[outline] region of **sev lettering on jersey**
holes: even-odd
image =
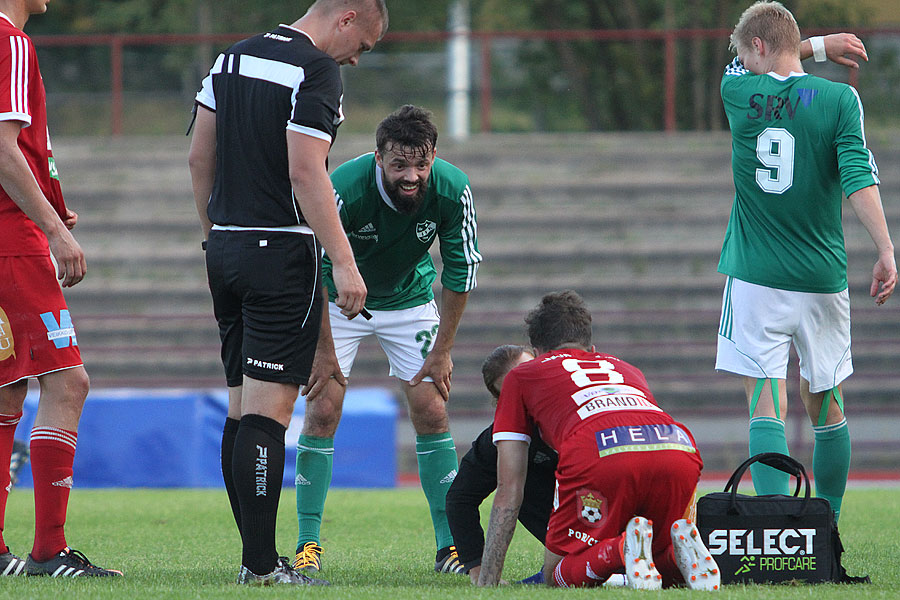
[[[580,406],[577,413],[582,420],[604,412],[626,410],[636,410],[662,412],[662,410],[647,398],[642,391],[637,388],[627,385],[612,385],[608,384],[591,387],[581,390],[572,395],[573,400]]]
[[[595,435],[600,457],[625,452],[667,450],[678,450],[696,454],[696,449],[687,433],[680,426],[673,424],[656,424],[652,425],[620,426],[598,431]]]

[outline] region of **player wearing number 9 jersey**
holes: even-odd
[[[558,452],[557,487],[545,541],[544,577],[549,585],[564,587],[602,585],[612,574],[624,572],[631,587],[656,587],[682,582],[686,578],[677,566],[669,529],[691,509],[702,462],[691,432],[658,406],[640,369],[614,356],[595,351],[591,341],[591,318],[581,298],[573,291],[548,294],[526,318],[530,341],[539,356],[511,370],[504,380],[494,422],[493,439],[498,451],[498,484],[479,576],[479,586],[499,583],[503,562],[521,502],[531,433],[537,425],[545,442]],[[635,516],[648,520],[644,534],[653,533],[640,553],[632,553],[626,534]],[[641,575],[634,578],[634,560],[639,558]]]
[[[870,291],[880,305],[890,296],[896,283],[896,264],[878,190],[879,178],[874,158],[866,146],[862,105],[856,89],[804,73],[800,60],[812,56],[850,66],[858,66],[847,54],[866,58],[864,44],[852,34],[838,34],[802,41],[794,16],[778,2],[757,2],[744,12],[730,39],[738,57],[725,69],[720,90],[732,134],[732,162],[735,196],[718,270],[727,276],[719,331],[716,368],[743,376],[750,414],[749,455],[770,451],[789,454],[783,426],[787,402],[785,382],[790,345],[794,345],[800,360],[801,395],[814,428],[816,441],[813,462],[818,496],[827,498],[838,515],[849,469],[850,445],[840,383],[852,373],[847,263],[841,217],[843,191],[879,250]],[[760,494],[788,493],[788,475],[760,465],[752,467],[755,489]]]

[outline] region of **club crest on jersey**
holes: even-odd
[[[74,327],[72,323],[69,311],[64,309],[60,311],[60,315],[58,323],[52,312],[41,313],[40,316],[46,328],[48,340],[53,342],[56,348],[60,349],[78,345]]]
[[[0,306],[0,362],[11,357],[15,358],[15,345],[11,327],[7,316],[4,310]]]
[[[579,520],[590,527],[599,527],[603,518],[602,509],[606,499],[598,492],[586,489],[578,490],[577,496],[578,500]]]
[[[416,225],[416,232],[417,238],[423,243],[428,243],[434,237],[436,230],[436,223],[427,220]]]

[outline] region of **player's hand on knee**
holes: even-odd
[[[868,61],[867,53],[863,42],[855,35],[851,33],[839,33],[827,35],[823,38],[827,58],[835,63],[852,68],[859,68],[858,62],[850,57],[855,56],[863,60]]]
[[[414,386],[421,382],[425,377],[430,377],[442,398],[445,402],[449,400],[449,395],[451,383],[453,363],[449,353],[432,350],[429,354],[419,372],[410,380],[409,385]]]
[[[342,387],[346,387],[347,381],[342,372],[336,357],[333,353],[329,356],[325,356],[321,353],[317,353],[313,363],[307,384],[302,388],[301,393],[308,401],[314,401],[321,392],[333,381]]]

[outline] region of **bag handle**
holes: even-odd
[[[726,484],[724,492],[731,492],[729,514],[738,514],[736,497],[739,484],[744,474],[752,464],[759,462],[788,474],[796,478],[796,486],[793,496],[798,498],[802,483],[805,483],[805,495],[800,509],[794,516],[798,517],[803,515],[807,509],[811,493],[810,481],[802,463],[791,457],[780,453],[769,452],[754,455],[743,462],[734,472]]]

